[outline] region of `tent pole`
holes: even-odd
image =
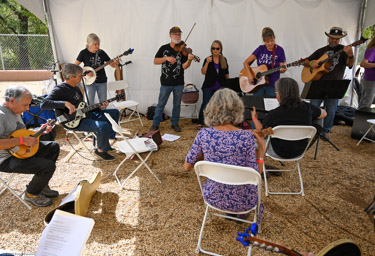
[[[48,0],[43,0],[43,5],[45,16],[47,23],[49,36],[52,48],[52,50],[54,58],[54,69],[60,70],[60,68],[58,56],[55,43],[55,39],[54,32],[52,24],[52,21],[49,10],[49,5]],[[60,74],[60,72],[56,73],[59,74]]]

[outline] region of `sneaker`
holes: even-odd
[[[111,152],[112,151],[116,151],[116,149],[112,147],[107,151]]]
[[[99,152],[96,148],[95,153],[96,155],[100,156],[103,160],[107,161],[111,161],[115,160],[115,157],[111,155],[106,152]]]
[[[26,192],[24,196],[25,201],[29,202],[33,204],[38,207],[46,207],[52,204],[52,199],[51,199],[47,197],[41,193],[38,195],[36,195],[30,194]]]
[[[159,126],[157,125],[152,125],[150,129],[150,131],[155,131],[159,130]]]
[[[55,190],[52,190],[48,185],[46,186],[45,186],[41,192],[41,194],[42,194],[47,197],[52,198],[57,197],[59,196],[59,192]]]
[[[175,132],[181,132],[181,129],[179,125],[177,124],[172,124],[171,127]]]

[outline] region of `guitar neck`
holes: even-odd
[[[290,256],[301,256],[303,255],[294,250],[286,248],[286,247],[267,241],[253,237],[247,237],[243,239],[245,241],[259,247],[264,248],[264,249],[268,247],[270,249],[274,252],[279,253]]]
[[[40,129],[32,135],[34,138],[38,138],[39,136],[43,134],[43,133],[47,128],[47,126],[44,127]],[[51,127],[52,126],[54,125],[56,121],[54,120],[53,119],[50,123]]]
[[[285,64],[287,65],[282,65],[278,67],[272,69],[261,73],[263,77],[264,76],[265,76],[273,73],[278,71],[283,68],[286,69],[284,68],[288,68],[292,66],[296,66],[297,64],[293,62],[294,63]]]
[[[91,111],[97,108],[98,108],[103,105],[103,103],[107,101],[109,103],[118,99],[118,97],[114,97],[114,98],[109,99],[100,103],[95,104],[90,106],[84,107],[81,111],[84,113]]]

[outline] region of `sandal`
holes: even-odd
[[[198,131],[199,130],[203,128],[203,125],[202,124],[198,124],[197,127]]]

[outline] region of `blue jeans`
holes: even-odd
[[[163,120],[163,111],[171,93],[172,91],[173,93],[173,106],[171,122],[172,125],[178,125],[179,120],[180,116],[181,102],[184,86],[184,85],[169,86],[161,85],[158,101],[158,103],[155,110],[155,114],[153,120],[153,125],[159,126],[161,121]]]
[[[338,101],[338,99],[327,99],[325,103],[325,109],[327,113],[327,115],[324,119],[323,126],[323,131],[324,133],[328,133],[333,125],[334,121],[335,114],[337,109]],[[312,104],[318,107],[320,107],[320,106],[323,101],[323,99],[313,99],[309,102]],[[318,120],[318,124],[322,125],[321,124],[322,120]]]
[[[95,95],[97,91],[99,102],[102,102],[107,100],[107,83],[94,83],[90,85],[87,85],[86,87],[88,96],[89,104],[90,105],[96,104],[95,103]]]
[[[275,88],[271,86],[267,85],[265,86],[260,86],[262,87],[258,89],[253,95],[256,96],[261,96],[274,97],[276,96],[275,92]]]
[[[119,117],[119,111],[116,109],[106,109],[99,111],[93,111],[86,113],[86,118],[81,119],[79,126],[73,130],[90,132],[94,132],[97,137],[97,148],[105,152],[110,151],[111,147],[109,143],[109,139],[115,139],[116,132],[112,128],[112,126],[108,120],[103,113],[109,113],[114,120],[118,123]]]
[[[199,113],[199,118],[198,123],[203,125],[204,123],[204,116],[203,112],[206,106],[215,92],[217,91],[208,88],[204,88],[203,90],[202,88],[203,94],[202,104]]]
[[[362,88],[361,92],[362,96],[361,99],[359,103],[358,109],[366,108],[370,108],[375,96],[375,81],[370,81],[363,79],[361,80]]]

